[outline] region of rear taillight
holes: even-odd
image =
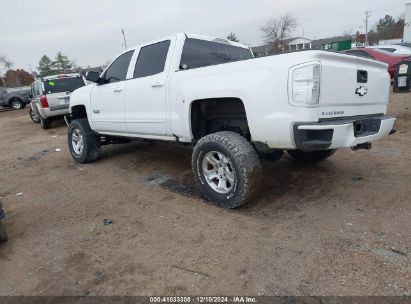
[[[43,94],[40,98],[40,103],[42,108],[48,108],[49,106],[47,99],[48,98],[44,95]]]
[[[314,106],[318,105],[319,101],[320,89],[320,63],[311,63],[309,64],[305,64],[296,67],[292,69],[291,80],[291,100],[290,100],[293,105],[300,106]]]

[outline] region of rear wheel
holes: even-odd
[[[18,110],[24,108],[24,106],[22,105],[24,105],[23,101],[17,98],[15,98],[10,101],[10,107],[14,109],[14,110]]]
[[[44,119],[45,118],[40,117],[40,122],[41,126],[43,129],[47,129],[51,128],[51,124],[53,120],[52,118],[48,118]]]
[[[238,134],[233,132],[224,131],[211,134],[204,137],[198,142],[194,148],[192,158],[192,164],[194,176],[200,187],[200,188],[207,198],[218,206],[224,208],[235,208],[240,206],[253,199],[258,193],[262,183],[262,167],[258,155],[252,146],[245,138]]]
[[[301,162],[310,163],[316,163],[321,161],[333,155],[338,150],[334,149],[329,149],[331,150],[323,150],[307,152],[299,150],[291,150],[287,151],[289,155],[291,155],[293,159],[294,159]]]
[[[31,120],[35,123],[40,123],[40,118],[38,114],[30,108],[29,113]]]
[[[100,137],[92,131],[89,125],[87,118],[82,118],[80,119],[76,119],[71,122],[68,131],[68,144],[72,157],[79,163],[86,163],[91,162],[98,159],[100,155]]]

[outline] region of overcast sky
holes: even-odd
[[[297,18],[299,26],[294,36],[303,36],[310,38],[322,38],[349,32],[364,31],[364,13],[366,9],[373,11],[370,22],[373,26],[379,18],[388,13],[396,18],[404,13],[406,0],[290,0],[286,1],[264,0],[99,0],[0,0],[0,55],[6,55],[14,64],[13,68],[36,69],[40,57],[45,54],[52,58],[60,51],[81,66],[97,66],[112,58],[123,49],[122,43],[121,28],[125,30],[128,46],[136,45],[147,40],[155,39],[177,32],[186,32],[225,37],[233,31],[241,41],[251,46],[263,44],[260,28],[268,19],[289,12]]]

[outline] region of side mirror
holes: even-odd
[[[96,83],[98,83],[98,82],[100,78],[100,74],[98,72],[94,71],[88,71],[86,74],[86,79],[89,81]]]

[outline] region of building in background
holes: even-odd
[[[403,42],[407,42],[411,43],[411,2],[407,3],[406,4],[405,17],[404,34],[403,38]]]
[[[301,50],[312,49],[312,43],[313,41],[307,38],[303,37],[296,37],[288,41],[288,51],[296,51]]]
[[[258,57],[272,55],[280,53],[298,51],[314,49],[320,49],[334,51],[339,51],[349,49],[351,48],[351,42],[354,37],[348,36],[336,36],[331,38],[319,39],[314,40],[304,37],[297,37],[285,40],[284,45],[281,51],[274,51],[274,48],[272,44],[268,44],[251,48],[255,56]]]

